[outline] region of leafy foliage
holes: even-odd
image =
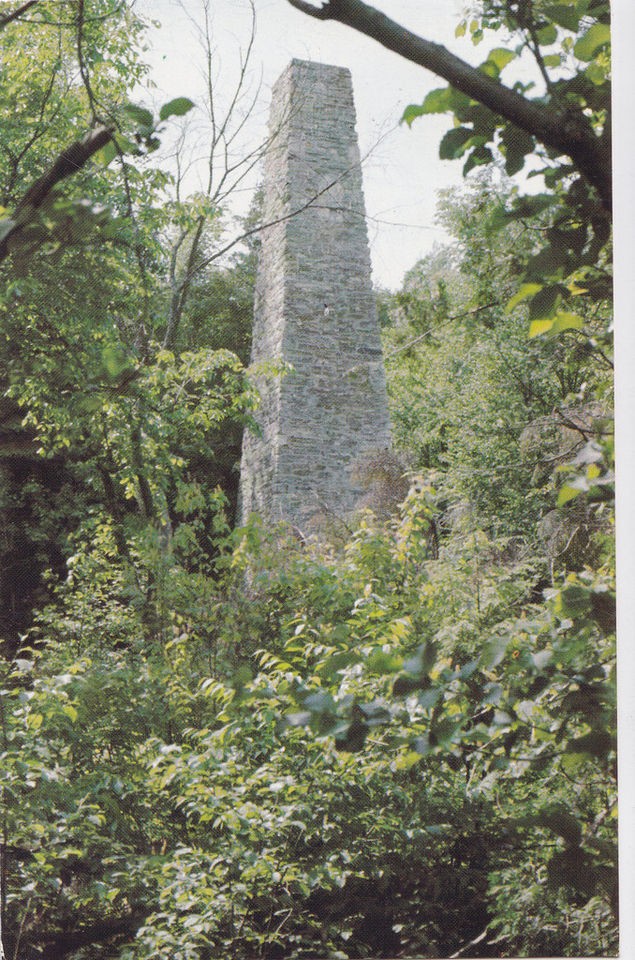
[[[546,191],[519,197],[499,213],[498,224],[525,223],[540,215],[540,228],[547,243],[525,251],[522,276],[524,283],[516,297],[529,299],[532,336],[582,327],[586,300],[593,306],[611,297],[609,252],[610,220],[606,198],[598,196],[583,170],[557,149],[540,146],[540,137],[518,127],[452,86],[431,91],[420,105],[407,106],[402,119],[409,124],[424,114],[450,112],[455,123],[440,143],[440,158],[453,159],[465,156],[464,173],[500,158],[508,175],[520,173],[531,158],[529,177],[542,176]],[[537,2],[525,4],[484,0],[457,28],[458,37],[468,33],[475,45],[493,33],[507,35],[513,46],[493,48],[478,69],[497,79],[502,71],[517,62],[532,60],[537,79],[527,84],[517,80],[513,87],[526,95],[537,86],[536,102],[557,110],[564,125],[587,130],[599,142],[610,143],[610,49],[609,4],[600,0],[585,0],[564,4]]]
[[[212,555],[217,496],[213,491],[221,482],[235,501],[235,465],[242,427],[255,401],[232,347],[245,351],[245,339],[235,335],[230,324],[215,333],[189,326],[177,351],[161,349],[170,306],[168,240],[182,225],[188,203],[165,202],[173,177],[152,161],[166,124],[187,114],[194,104],[187,98],[176,97],[154,112],[130,101],[130,86],[142,83],[147,71],[138,53],[144,25],[126,6],[103,3],[79,4],[76,19],[57,18],[55,4],[39,3],[37,26],[16,22],[2,32],[5,112],[13,117],[12,96],[18,89],[28,116],[25,124],[6,123],[0,144],[5,190],[3,198],[12,225],[7,236],[9,258],[2,264],[2,416],[10,445],[2,458],[3,512],[7,519],[7,574],[2,576],[2,594],[7,599],[6,638],[11,647],[30,622],[33,600],[47,589],[41,575],[50,566],[60,575],[71,551],[68,539],[85,511],[109,515],[119,553],[130,560],[130,537],[149,522],[154,536],[199,553],[197,563]],[[92,114],[92,123],[109,124],[111,138],[86,166],[72,169],[72,182],[49,177]],[[228,431],[234,440],[222,454],[209,454]],[[53,495],[58,503],[49,517],[41,505]],[[13,575],[25,565],[20,553],[33,556],[22,576]],[[42,170],[47,190],[34,191]],[[241,293],[242,323],[250,316]]]
[[[12,847],[8,909],[10,929],[21,929],[23,954],[36,956],[36,944],[66,952],[66,915],[87,943],[107,917],[130,926],[111,940],[121,957],[215,956],[230,950],[237,956],[311,956],[328,949],[350,957],[400,952],[450,954],[492,922],[500,943],[536,952],[563,946],[562,956],[578,952],[559,917],[564,903],[574,903],[581,937],[601,954],[611,947],[609,908],[614,896],[614,806],[611,589],[606,572],[573,576],[550,594],[548,607],[511,599],[505,582],[492,577],[476,624],[472,571],[448,560],[442,576],[420,537],[431,515],[430,490],[411,496],[401,518],[385,533],[364,522],[343,556],[328,556],[267,537],[257,524],[239,532],[224,552],[225,584],[171,569],[161,644],[149,642],[143,608],[126,599],[131,586],[103,528],[80,548],[57,604],[40,617],[38,651],[23,650],[5,679],[5,786]],[[539,923],[523,936],[510,906],[515,897]],[[445,617],[448,566],[452,570],[454,607]],[[532,864],[530,889],[517,863]],[[496,909],[501,883],[505,883],[505,909]],[[456,634],[457,615],[474,627]]]
[[[600,349],[607,323],[598,309],[586,313],[583,327],[549,337],[527,338],[528,312],[523,298],[513,298],[526,249],[534,243],[532,232],[514,223],[500,232],[491,225],[505,199],[506,189],[481,176],[471,188],[443,197],[439,212],[445,226],[456,238],[455,246],[437,250],[413,269],[388,308],[392,321],[384,326],[395,441],[418,469],[436,471],[440,506],[436,521],[440,529],[452,528],[456,537],[462,528],[465,550],[474,531],[482,528],[489,537],[509,537],[509,550],[545,550],[540,521],[553,506],[556,489],[562,503],[570,484],[563,483],[567,461],[599,458],[592,472],[610,482],[605,464],[611,462],[611,348]],[[588,515],[584,522],[591,537],[595,521]]]

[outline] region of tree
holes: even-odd
[[[125,4],[80,0],[59,17],[59,6],[39,0],[36,11],[23,8],[3,26],[3,88],[7,120],[0,143],[4,214],[0,251],[6,283],[1,305],[4,324],[3,422],[9,444],[3,458],[3,504],[7,534],[4,553],[9,573],[1,579],[11,640],[28,624],[29,599],[42,587],[38,568],[51,566],[61,574],[67,553],[62,529],[100,502],[113,519],[119,550],[129,553],[128,533],[140,519],[167,529],[183,519],[178,481],[191,464],[190,480],[212,490],[220,482],[235,488],[235,448],[246,410],[229,426],[227,443],[205,396],[197,408],[194,396],[224,381],[229,412],[237,390],[245,386],[237,359],[229,354],[233,333],[227,326],[209,337],[210,323],[177,342],[177,333],[191,283],[205,273],[201,259],[216,260],[223,204],[256,158],[235,158],[233,140],[246,121],[251,106],[242,103],[248,68],[248,54],[225,117],[209,98],[212,132],[206,194],[188,198],[182,176],[185,161],[182,148],[174,177],[150,157],[194,106],[187,98],[177,97],[154,112],[129,100],[131,84],[141,85],[147,72],[138,52],[144,25]],[[60,531],[40,530],[42,485],[50,496],[75,504],[76,518],[60,507]],[[203,32],[208,98],[215,96],[209,10],[205,7]],[[152,406],[163,403],[172,390],[183,398],[170,429]],[[157,454],[157,443],[164,451],[166,472],[161,480],[146,459]],[[20,123],[13,120],[12,102],[16,96],[26,105]],[[86,123],[94,128],[86,138],[66,146]],[[182,414],[195,416],[186,429]],[[74,190],[62,191],[72,175]],[[161,340],[176,350],[161,352]],[[35,65],[25,76],[25,59]],[[240,322],[245,323],[243,291]]]

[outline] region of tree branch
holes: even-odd
[[[19,7],[10,13],[0,17],[0,29],[4,28],[9,23],[17,19],[29,9],[36,4],[39,0],[28,0]]]
[[[294,7],[304,13],[317,19],[327,20],[328,19],[335,19],[334,15],[331,8],[332,7],[331,3],[324,3],[322,7],[318,8],[309,3],[304,0],[289,0],[289,3]]]
[[[610,211],[612,195],[610,150],[602,138],[598,138],[583,116],[531,101],[457,57],[441,45],[425,39],[411,32],[361,0],[330,0],[317,7],[303,0],[288,0],[291,6],[316,19],[338,21],[370,37],[401,56],[430,70],[468,96],[537,138],[544,145],[570,157],[584,177],[595,187],[606,209]]]
[[[61,153],[46,173],[30,187],[16,206],[11,219],[13,224],[0,243],[0,262],[7,257],[9,250],[9,240],[23,228],[24,224],[19,215],[27,209],[40,207],[55,186],[64,179],[77,173],[95,153],[109,142],[112,136],[112,130],[102,126],[92,131],[83,139],[72,144]]]

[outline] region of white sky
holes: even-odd
[[[452,122],[450,116],[431,116],[417,121],[410,130],[398,122],[405,106],[422,101],[428,90],[445,85],[438,78],[342,25],[314,20],[293,9],[285,0],[256,0],[257,32],[253,61],[255,86],[262,75],[261,99],[249,128],[255,143],[263,136],[268,112],[271,86],[292,58],[309,59],[349,67],[352,73],[360,148],[364,163],[364,182],[374,283],[396,289],[407,270],[437,242],[447,239],[434,220],[437,189],[462,184],[461,163],[438,160],[439,141]],[[200,101],[200,55],[190,22],[176,0],[141,0],[137,9],[162,23],[162,28],[151,31],[151,48],[145,56],[153,66],[158,102],[181,94]],[[462,0],[395,0],[375,4],[404,25],[452,48],[463,57],[480,63],[486,57],[485,46],[474,48],[469,41],[455,39],[454,32],[464,5]],[[244,47],[250,24],[247,0],[212,0],[214,30],[219,62],[218,90],[230,89],[240,49]],[[197,17],[200,0],[184,0],[188,12]],[[242,213],[248,200],[237,198]]]

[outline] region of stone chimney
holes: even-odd
[[[364,491],[359,486],[359,464],[370,455],[390,447],[390,428],[378,322],[370,275],[370,263],[351,77],[348,69],[294,59],[274,85],[270,121],[271,144],[265,163],[263,220],[271,225],[262,232],[256,287],[252,364],[283,358],[293,369],[281,377],[257,376],[262,401],[257,416],[261,435],[245,432],[241,465],[240,518],[244,522],[253,510],[269,521],[285,520],[305,531],[318,531],[327,517],[344,519],[356,508]]]

